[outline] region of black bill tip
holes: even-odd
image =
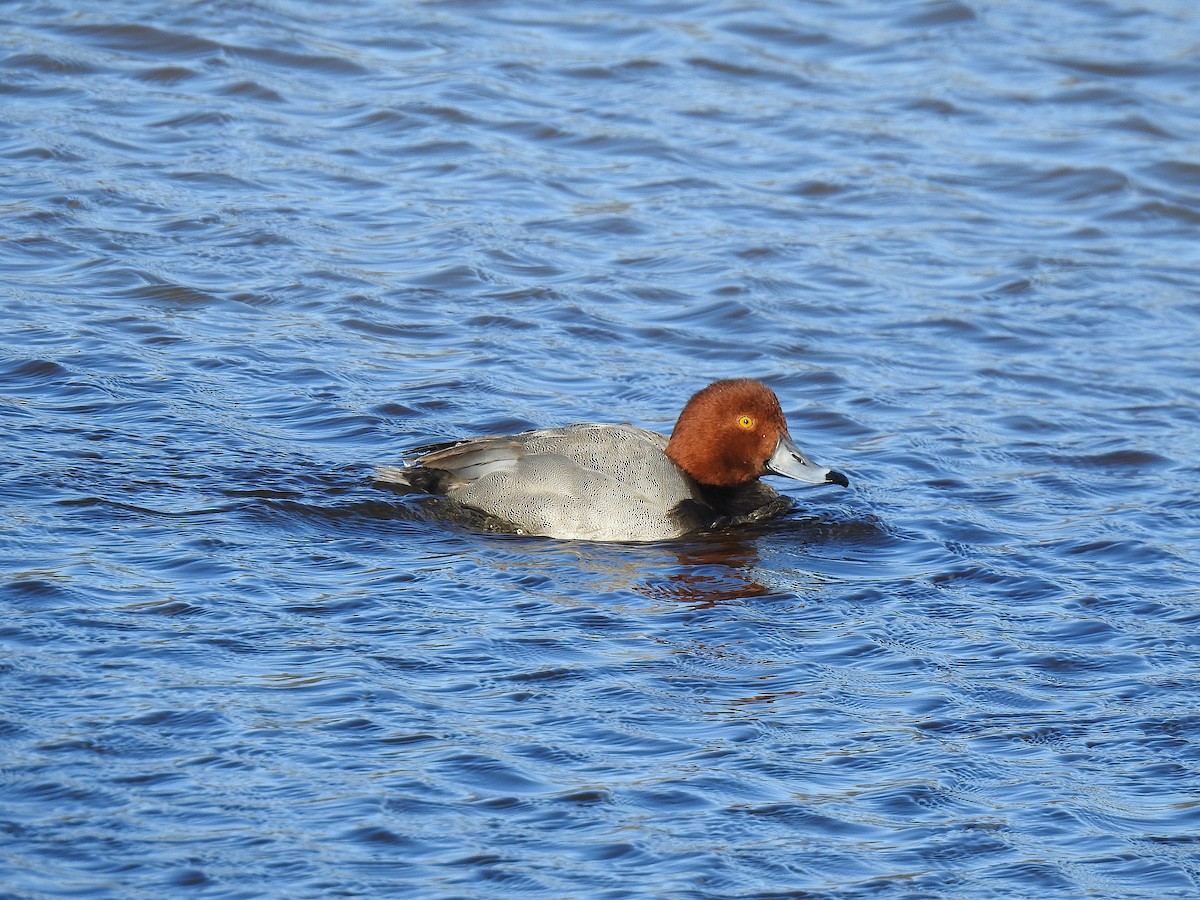
[[[830,483],[839,485],[843,487],[848,487],[849,483],[847,478],[844,474],[830,469],[826,476],[826,483]]]

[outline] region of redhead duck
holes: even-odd
[[[718,380],[692,396],[682,411],[670,437],[626,424],[581,424],[425,446],[406,466],[377,468],[377,480],[401,489],[445,496],[459,505],[486,515],[509,531],[556,538],[607,541],[649,541],[673,538],[706,528],[766,519],[787,509],[791,502],[758,480],[764,474],[782,475],[807,484],[849,485],[845,475],[814,463],[792,442],[777,396],[762,383],[751,379]]]

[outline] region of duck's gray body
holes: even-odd
[[[578,424],[565,427],[537,430],[514,435],[479,438],[428,449],[405,467],[382,467],[377,470],[379,480],[446,497],[466,507],[497,517],[525,533],[568,539],[646,541],[674,538],[701,528],[715,517],[707,505],[702,488],[665,454],[667,436],[631,425]]]

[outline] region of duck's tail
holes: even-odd
[[[378,466],[374,471],[375,480],[391,484],[409,487],[413,486],[408,476],[412,471],[402,466]]]

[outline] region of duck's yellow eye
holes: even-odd
[[[748,430],[753,428],[755,424],[754,418],[744,415],[738,419],[738,424],[740,428]]]

